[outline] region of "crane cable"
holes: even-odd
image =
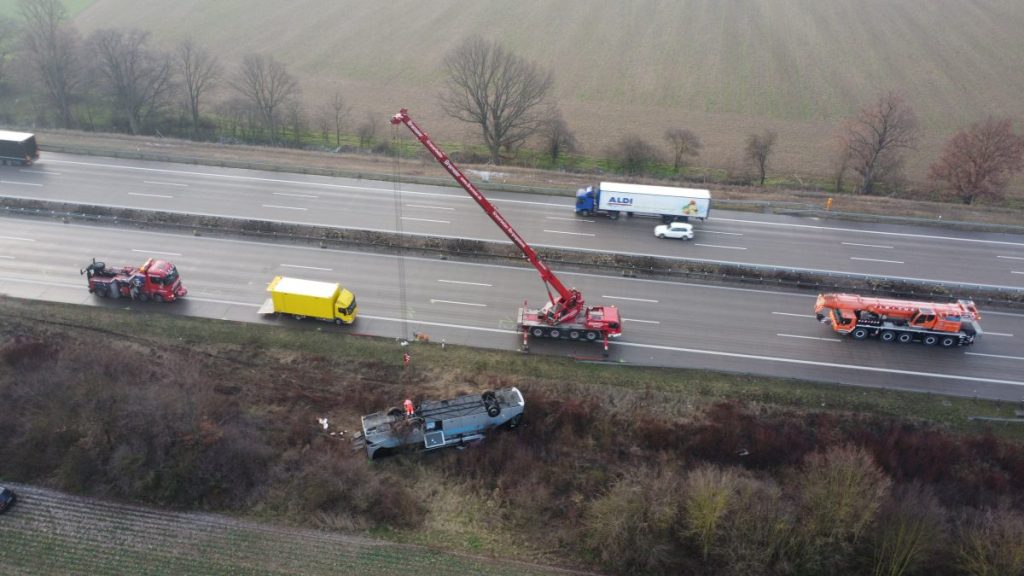
[[[402,192],[400,175],[401,137],[397,126],[391,124],[393,156],[393,189],[395,224],[395,230],[398,240],[398,255],[397,260],[399,297],[400,307],[399,312],[401,320],[401,340],[409,342],[407,301],[406,291],[404,247],[405,240],[402,222]]]

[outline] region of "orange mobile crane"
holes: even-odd
[[[538,255],[448,157],[431,140],[409,116],[405,108],[391,118],[392,125],[404,123],[420,142],[478,204],[484,211],[512,241],[537,270],[548,291],[549,302],[541,309],[530,309],[525,306],[519,309],[517,319],[517,329],[522,335],[524,352],[528,350],[528,337],[577,340],[592,342],[601,341],[607,356],[609,338],[619,336],[622,331],[619,312],[615,306],[586,306],[582,294],[575,288],[567,289]],[[558,293],[556,298],[551,291]]]
[[[954,303],[937,303],[869,297],[841,293],[837,294],[818,294],[814,311],[819,322],[830,324],[835,332],[860,340],[873,336],[879,337],[882,341],[907,343],[918,340],[926,345],[939,345],[946,347],[971,345],[982,332],[979,322],[980,315],[973,301],[961,299]]]

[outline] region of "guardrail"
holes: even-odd
[[[904,278],[890,278],[863,274],[830,272],[754,264],[735,264],[676,257],[660,257],[610,253],[584,249],[570,249],[534,246],[547,263],[559,267],[614,274],[622,276],[753,285],[769,288],[826,292],[845,291],[886,296],[931,299],[973,298],[980,305],[1024,308],[1024,289],[976,284],[935,282]],[[243,235],[267,241],[299,242],[324,248],[348,246],[371,250],[394,252],[409,251],[441,258],[491,259],[498,258],[522,264],[522,254],[509,242],[474,240],[375,230],[292,224],[219,216],[197,216],[183,213],[126,209],[13,198],[0,196],[0,213],[9,216],[36,217],[91,222],[111,225],[167,228],[199,235]]]

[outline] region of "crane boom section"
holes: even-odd
[[[439,149],[408,115],[407,109],[402,109],[399,113],[394,115],[391,120],[392,124],[404,123],[419,141],[479,205],[484,211],[513,242],[539,272],[543,281],[557,292],[563,302],[568,302],[579,296],[564,286],[539,256],[500,213],[494,205],[490,203],[443,151]]]

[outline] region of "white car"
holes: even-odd
[[[692,240],[694,236],[693,227],[691,224],[680,222],[672,222],[666,225],[659,225],[654,228],[654,235],[658,238],[668,238]]]

